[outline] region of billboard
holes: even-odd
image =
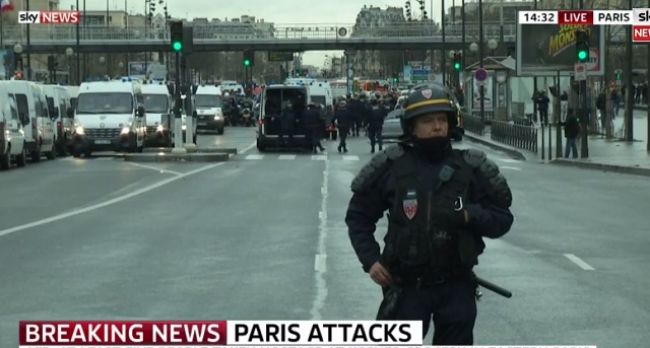
[[[575,34],[577,29],[586,30],[590,35],[590,60],[587,64],[587,76],[600,76],[604,74],[604,31],[602,26],[583,26],[579,25],[565,26],[560,26],[556,24],[542,25],[533,25],[519,24],[517,29],[517,76],[555,76],[558,70],[563,75],[569,75],[573,73],[576,61]]]

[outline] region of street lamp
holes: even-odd
[[[65,54],[67,58],[68,66],[68,84],[72,84],[72,78],[71,59],[74,53],[74,51],[71,47],[67,47],[65,51]]]
[[[488,42],[488,47],[491,51],[491,55],[494,55],[494,51],[498,46],[498,42],[494,39],[489,39]]]

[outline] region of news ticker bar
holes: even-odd
[[[530,346],[526,345],[506,346],[485,345],[479,346],[474,345],[473,348],[597,348],[597,346],[574,346],[540,345]],[[361,346],[322,345],[296,346],[272,346],[275,348],[348,348],[352,347],[357,348],[368,348],[395,347],[393,346],[371,345]],[[73,346],[21,346],[19,348],[86,348],[133,348],[133,345],[123,346],[81,346],[77,345]],[[207,346],[203,345],[199,346],[175,345],[157,345],[153,346],[142,346],[137,348],[220,348],[224,348],[224,346],[214,346],[216,345]],[[420,345],[416,346],[400,346],[400,348],[467,348],[467,346],[441,346]],[[231,347],[244,348],[268,348],[268,345],[235,345]]]
[[[631,10],[550,10],[518,11],[518,20],[519,24],[547,24],[570,25],[637,25],[639,26],[650,25],[650,8],[635,8]]]
[[[500,346],[490,345],[478,346],[474,345],[473,348],[597,348],[597,346],[575,346],[539,345],[531,346],[526,345],[506,346]],[[371,345],[361,346],[322,345],[311,345],[307,346],[274,346],[274,348],[347,348],[351,347],[358,348],[368,348],[395,347],[393,346]],[[166,346],[157,345],[155,346],[147,346],[144,348],[223,348],[224,346],[198,346],[164,345]],[[441,346],[420,345],[416,346],[400,346],[400,348],[467,348],[467,346]],[[131,345],[127,346],[76,346],[68,346],[62,348],[134,348]],[[236,345],[232,347],[245,348],[268,348],[268,345]],[[60,348],[63,346],[19,346],[19,348],[50,348],[55,347]]]

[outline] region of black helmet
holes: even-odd
[[[410,134],[412,128],[413,120],[419,116],[427,114],[442,112],[447,113],[450,133],[457,126],[458,108],[451,92],[445,86],[438,84],[432,83],[430,84],[424,84],[416,86],[412,89],[405,102],[403,115],[401,117],[401,123],[404,134],[406,135]]]

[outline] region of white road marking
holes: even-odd
[[[311,158],[313,160],[323,160],[323,161],[327,160],[327,156],[323,155],[312,155]]]
[[[327,211],[328,189],[330,163],[325,155],[325,167],[323,173],[323,179],[321,189],[322,198],[321,201],[321,208],[319,214],[319,225],[318,229],[319,233],[317,253],[315,257],[315,279],[316,295],[313,301],[310,312],[312,320],[320,320],[322,316],[321,312],[325,305],[328,292],[325,274],[327,270],[326,263],[326,238],[328,233],[327,220]]]
[[[262,160],[264,157],[264,155],[251,154],[249,155],[248,155],[243,159],[248,160]]]
[[[315,256],[314,271],[319,272],[325,273],[327,269],[327,265],[326,261],[327,259],[327,255],[317,254]]]
[[[110,157],[98,157],[100,158],[96,158],[95,160],[100,161],[112,161],[116,158]]]
[[[355,155],[344,155],[343,158],[343,160],[348,161],[357,161],[359,160],[359,156]]]
[[[247,152],[256,147],[256,142],[252,142],[250,145],[243,149],[240,153],[242,154]]]
[[[281,155],[277,158],[280,160],[294,160],[296,159],[296,155]]]
[[[0,237],[16,232],[39,226],[58,221],[74,216],[100,209],[126,200],[140,195],[181,179],[216,167],[224,164],[227,162],[222,162],[214,164],[207,165],[180,175],[169,178],[148,186],[142,188],[127,194],[114,198],[104,202],[80,209],[56,215],[29,223],[2,230],[0,230]]]
[[[513,170],[517,171],[521,171],[523,169],[519,167],[507,166],[501,166],[498,168],[502,169]]]
[[[143,165],[138,163],[130,162],[124,162],[126,163],[133,166],[139,167],[144,169],[148,169],[160,172],[162,174],[167,173],[175,175],[182,175],[182,173],[171,170],[169,170],[153,166]]]
[[[564,254],[564,256],[584,270],[589,271],[594,271],[595,269],[577,256],[573,254]]]

